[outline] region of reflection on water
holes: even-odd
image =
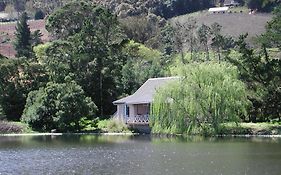
[[[201,174],[212,175],[225,174],[236,175],[280,175],[281,169],[281,138],[267,138],[257,137],[241,138],[225,137],[219,138],[215,137],[211,138],[195,137],[164,137],[142,136],[108,136],[86,135],[64,135],[62,136],[30,136],[10,137],[0,136],[0,174],[88,174],[100,174],[141,175],[145,174],[150,175],[160,174],[193,175]]]

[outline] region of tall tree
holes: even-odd
[[[56,37],[70,44],[71,48],[67,48],[62,52],[54,52],[61,54],[61,57],[56,57],[65,60],[69,60],[66,64],[66,68],[70,70],[74,73],[75,79],[83,88],[86,94],[92,98],[98,107],[98,115],[100,116],[112,114],[113,110],[112,102],[117,96],[117,88],[116,84],[121,81],[121,72],[124,61],[120,54],[123,42],[123,37],[119,27],[117,17],[113,15],[107,10],[93,5],[84,1],[72,2],[50,15],[47,21],[46,28]]]
[[[46,83],[47,78],[44,71],[45,71],[41,65],[37,63],[30,62],[29,60],[21,59],[0,59],[0,105],[7,117],[5,117],[9,120],[19,121],[22,114],[24,108],[27,95],[30,91],[37,89]]]
[[[270,21],[268,23],[266,27],[266,32],[258,38],[258,42],[262,43],[263,44],[267,47],[277,47],[281,52],[281,5],[275,9],[273,13],[274,15],[273,19]]]
[[[167,132],[168,133],[194,133],[194,131],[199,130],[203,135],[211,131],[213,135],[219,133],[221,124],[225,122],[239,122],[239,116],[247,115],[247,110],[248,103],[246,89],[243,82],[239,80],[237,70],[235,67],[225,63],[217,63],[209,62],[207,63],[195,63],[182,66],[177,71],[176,75],[182,77],[172,82],[165,87],[159,89],[154,98],[152,109],[151,126],[154,132],[159,133]]]
[[[23,57],[30,58],[32,54],[31,39],[31,34],[30,29],[27,23],[28,17],[26,12],[24,12],[20,17],[19,21],[17,23],[15,35],[16,36],[14,46],[17,53],[16,52],[16,57]]]
[[[218,58],[220,62],[222,59],[222,53],[226,50],[230,48],[234,48],[234,41],[232,37],[225,36],[221,34],[221,32],[222,26],[221,26],[217,23],[213,23],[211,26],[212,41],[211,45],[218,55]]]
[[[253,103],[253,108],[251,111],[251,116],[250,120],[254,122],[257,120],[264,121],[269,121],[270,118],[279,118],[280,120],[281,114],[281,76],[281,60],[277,58],[272,57],[268,54],[267,50],[264,45],[262,47],[257,54],[255,49],[250,48],[245,41],[245,36],[241,36],[237,43],[240,55],[237,59],[233,58],[228,58],[234,65],[238,67],[241,81],[242,79],[247,85],[248,89],[252,91],[248,97]]]
[[[184,51],[185,53],[185,48],[187,45],[191,56],[190,58],[191,60],[195,58],[193,58],[197,42],[197,39],[195,35],[195,31],[197,27],[196,20],[195,22],[194,18],[189,18],[186,23],[181,23],[178,21],[175,22],[174,27],[174,33],[175,31],[174,38],[176,50],[180,53],[182,63],[185,63],[185,56]]]
[[[210,59],[209,52],[209,47],[208,43],[211,35],[211,28],[208,26],[204,24],[202,24],[199,28],[197,32],[199,41],[202,46],[204,51],[205,51],[206,55],[206,59],[208,60]]]

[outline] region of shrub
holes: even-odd
[[[81,118],[79,122],[79,124],[81,127],[82,129],[83,127],[82,131],[93,131],[97,130],[97,128],[98,118],[94,119],[95,120],[90,120],[84,117],[85,118]]]
[[[129,130],[127,126],[123,123],[119,121],[112,119],[108,119],[110,120],[103,120],[99,121],[98,126],[99,129],[103,132],[109,132],[118,133],[129,132]]]
[[[23,127],[15,124],[3,121],[0,121],[0,134],[4,134],[17,133],[21,133],[23,131]]]
[[[48,83],[46,87],[29,93],[26,104],[23,114],[22,120],[30,125],[33,129],[41,131],[49,131],[55,129],[62,132],[75,131],[80,131],[85,126],[81,120],[92,120],[96,109],[95,105],[90,98],[85,96],[83,89],[73,81],[69,81],[66,83]]]

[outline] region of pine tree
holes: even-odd
[[[17,23],[15,35],[16,35],[16,39],[14,45],[14,47],[17,53],[16,52],[16,57],[25,57],[30,58],[31,54],[32,54],[31,39],[31,34],[30,29],[27,23],[27,21],[28,17],[26,12],[24,12],[20,17],[19,21]]]

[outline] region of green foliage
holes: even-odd
[[[23,59],[5,59],[0,61],[0,103],[2,107],[4,112],[7,116],[7,120],[14,120],[18,121],[20,119],[22,112],[24,108],[25,102],[27,95],[30,91],[38,88],[45,83],[47,79],[44,73],[44,70],[40,64],[35,63],[27,61]]]
[[[189,64],[176,70],[178,76],[180,76],[179,80],[176,80],[167,86],[159,90],[157,94],[155,95],[152,107],[152,114],[151,121],[152,131],[158,133],[188,133],[213,134],[219,133],[220,129],[221,123],[230,121],[239,122],[241,116],[247,116],[247,107],[249,104],[247,97],[246,89],[243,83],[238,80],[238,76],[236,68],[224,63],[219,64],[217,63],[207,62],[209,63],[195,63]]]
[[[50,43],[42,44],[35,47],[34,46],[34,51],[38,62],[44,66],[47,74],[49,78],[49,81],[55,82],[62,83],[64,82],[64,78],[70,73],[74,73],[76,70],[81,71],[76,69],[72,65],[76,64],[76,59],[70,56],[70,53],[71,43],[66,41],[57,40]]]
[[[110,120],[102,120],[98,122],[98,129],[102,130],[101,131],[101,132],[118,133],[126,133],[130,132],[127,126],[123,123],[119,121],[112,119],[108,119]]]
[[[276,118],[280,118],[281,114],[281,99],[281,93],[280,89],[281,85],[281,71],[280,67],[281,65],[281,60],[274,57],[270,57],[264,44],[261,50],[257,53],[255,49],[249,48],[245,40],[246,36],[241,36],[237,43],[238,45],[238,50],[240,54],[236,59],[229,56],[228,60],[239,68],[240,79],[246,83],[248,88],[251,92],[249,95],[249,99],[252,101],[253,105],[251,112],[251,116],[250,120],[256,123],[256,119],[263,121]]]
[[[268,22],[265,33],[257,38],[257,42],[258,46],[255,48],[250,48],[245,40],[247,36],[241,36],[237,42],[238,47],[237,48],[239,54],[236,54],[236,57],[230,56],[228,58],[229,61],[238,67],[240,79],[246,83],[249,90],[248,98],[252,101],[253,107],[250,111],[250,121],[256,122],[257,121],[266,121],[278,119],[280,120],[281,116],[281,90],[280,92],[281,84],[281,68],[280,70],[281,64],[280,55],[277,53],[280,53],[281,45],[280,41],[281,35],[281,30],[280,32],[281,24],[281,5],[275,9],[274,14],[275,15],[272,20]],[[268,47],[278,47],[276,49],[277,54],[270,54]]]
[[[131,41],[124,47],[123,51],[127,58],[127,63],[123,66],[122,71],[122,78],[121,80],[123,88],[122,91],[126,94],[130,94],[134,92],[149,78],[158,77],[163,76],[165,67],[164,64],[161,59],[162,57],[160,52],[159,51],[148,48],[141,44]]]
[[[90,4],[85,2],[86,1],[79,1],[77,2],[71,2],[67,4],[50,15],[47,19],[46,25],[46,29],[54,36],[61,39],[65,39],[70,36],[72,36],[80,32],[84,26],[85,20],[90,19],[95,19],[95,17],[96,13],[93,13],[95,8],[95,7]]]
[[[271,123],[241,123],[237,125],[238,124],[232,123],[226,123],[222,125],[223,129],[221,133],[221,134],[226,135],[280,135],[281,131],[281,127],[280,124],[276,123],[277,124]]]
[[[6,60],[0,60],[0,102],[3,112],[8,116],[6,117],[10,120],[16,120],[20,118],[21,112],[24,109],[20,107],[22,107],[24,102],[24,98],[22,93],[23,89],[19,81],[20,77],[19,76],[18,66],[20,64],[18,60],[10,60],[4,59]]]
[[[149,47],[155,49],[159,49],[163,47],[163,43],[161,41],[163,36],[162,35],[162,30],[167,24],[165,20],[164,20],[160,17],[155,15],[155,14],[150,13],[145,15],[132,16],[121,19],[120,20],[121,26],[124,32],[128,37],[130,40],[134,40],[136,42],[144,44]]]
[[[41,30],[37,30],[31,33],[31,42],[30,40],[32,48],[35,46],[36,46],[43,43],[43,41],[41,39],[42,35],[43,36],[41,32],[39,31]]]
[[[68,80],[71,77],[66,77],[67,83],[48,83],[46,87],[29,93],[23,115],[21,120],[27,123],[36,130],[43,131],[51,131],[52,129],[56,129],[63,132],[70,131],[79,131],[85,127],[85,118],[92,120],[94,116],[96,109],[95,105],[90,98],[85,96],[83,89],[73,81]]]
[[[31,34],[30,29],[27,23],[28,17],[26,12],[24,12],[20,17],[19,21],[17,23],[16,30],[15,34],[16,38],[14,45],[16,52],[17,52],[16,57],[23,57],[30,58],[32,54],[31,41]]]
[[[1,54],[0,55],[0,60],[5,59],[7,58]]]
[[[156,11],[157,11],[156,14],[158,14],[164,17],[165,18],[170,18],[174,16],[177,16],[205,9],[210,7],[211,6],[212,6],[213,1],[209,0],[191,0],[187,1],[183,0],[163,0],[165,1],[161,1],[161,5],[159,5],[159,6]]]
[[[46,67],[52,81],[59,82],[63,82],[63,77],[71,73],[78,84],[82,86],[86,94],[92,98],[99,109],[98,111],[98,115],[103,117],[112,114],[114,107],[112,104],[113,99],[116,99],[120,90],[118,85],[121,81],[121,70],[125,60],[121,52],[124,38],[120,30],[119,24],[116,17],[107,10],[103,8],[94,6],[90,3],[82,1],[80,2],[71,2],[48,17],[46,28],[55,36],[61,39],[54,42],[45,48],[47,57],[43,56]]]
[[[252,9],[256,9],[260,11],[264,11],[267,12],[273,10],[273,8],[277,6],[277,5],[281,3],[280,2],[279,0],[246,0],[246,5],[247,3],[248,8]]]
[[[197,32],[199,42],[203,48],[203,50],[207,53],[206,56],[207,54],[206,60],[209,60],[210,59],[209,52],[208,42],[211,34],[211,28],[208,26],[204,24],[202,24],[199,28]]]
[[[221,33],[222,26],[221,26],[217,23],[215,23],[211,25],[211,32],[213,36],[211,45],[214,49],[217,52],[219,61],[222,60],[221,55],[222,52],[231,48],[234,48],[234,42],[232,38],[233,37],[223,36]]]
[[[93,132],[97,130],[98,118],[96,118],[92,120],[93,119],[88,119],[85,117],[83,118],[81,118],[79,122],[79,124],[81,127],[83,132]]]
[[[258,38],[258,42],[266,46],[267,47],[277,47],[281,52],[281,5],[275,9],[273,13],[274,15],[273,19],[270,21],[268,23],[266,27],[266,32]]]

